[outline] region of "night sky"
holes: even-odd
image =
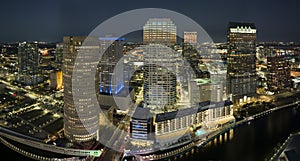
[[[105,20],[115,15],[129,10],[143,8],[162,8],[172,10],[183,14],[191,18],[200,24],[205,29],[215,42],[221,42],[226,41],[226,33],[228,22],[231,21],[254,22],[258,30],[258,41],[291,41],[300,42],[300,1],[284,0],[270,0],[266,1],[262,0],[251,0],[251,1],[237,0],[179,0],[181,1],[171,0],[117,0],[46,0],[9,0],[1,1],[0,14],[1,21],[0,26],[0,42],[29,41],[37,40],[40,41],[48,41],[53,42],[62,41],[62,37],[68,35],[87,35],[97,26]]]

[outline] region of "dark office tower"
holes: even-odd
[[[159,44],[164,44],[169,45],[176,44],[177,38],[176,40],[177,32],[176,27],[174,23],[168,18],[153,18],[148,20],[143,28],[143,40],[144,44],[154,43]]]
[[[122,62],[118,63],[121,58],[122,58],[123,54],[123,42],[124,38],[110,37],[101,37],[99,38],[100,42],[100,52],[103,53],[103,54],[99,63],[99,69],[100,89],[100,93],[109,94],[109,95],[113,94],[117,94],[121,91],[124,86],[123,72],[123,64]]]
[[[72,141],[77,142],[85,142],[94,139],[98,137],[99,123],[99,112],[95,104],[97,100],[93,100],[93,94],[94,96],[96,91],[95,86],[99,84],[95,82],[83,81],[84,80],[95,79],[95,74],[93,77],[91,74],[91,68],[97,69],[98,60],[96,60],[94,56],[95,52],[99,53],[99,44],[98,38],[90,37],[83,37],[75,36],[73,37],[64,37],[63,42],[64,47],[63,52],[63,57],[64,61],[63,68],[64,99],[64,131],[65,137]],[[88,41],[88,45],[81,46],[84,41]],[[75,60],[76,62],[76,69],[75,66]]]
[[[256,93],[257,80],[256,71],[256,26],[252,23],[246,23],[230,22],[228,28],[227,42],[228,44],[228,53],[227,62],[228,60],[227,80],[228,84],[227,89],[227,94],[231,94],[232,98],[235,103],[239,103],[240,102],[245,101],[252,97],[255,97]]]
[[[282,90],[287,89],[290,87],[291,87],[291,80],[290,76],[291,72],[289,64],[287,58],[283,55],[275,55],[271,56],[268,56],[267,59],[267,75],[266,73],[267,78],[267,82],[268,90],[272,92],[278,92]]]
[[[35,86],[36,85],[41,82],[42,82],[42,79],[40,65],[40,54],[38,51],[38,44],[36,43],[32,43],[22,42],[24,43],[20,43],[18,47],[18,66],[19,64],[18,72],[17,81],[25,85]]]
[[[57,70],[62,70],[63,60],[63,43],[59,43],[57,44],[56,44],[55,59],[55,63],[54,65]]]

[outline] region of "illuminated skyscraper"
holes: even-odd
[[[62,79],[63,81],[62,76],[62,71],[58,70],[56,71],[54,71],[50,73],[50,87],[51,89],[60,90],[62,89]]]
[[[99,53],[99,41],[97,38],[87,37],[81,37],[78,36],[74,37],[64,37],[63,43],[64,47],[63,54],[64,61],[63,68],[64,99],[64,131],[65,137],[72,141],[77,142],[83,142],[88,141],[94,139],[98,136],[99,124],[99,112],[96,107],[95,102],[98,100],[93,100],[92,95],[95,94],[96,88],[98,87],[98,83],[94,82],[82,81],[86,78],[92,77],[95,78],[95,75],[91,77],[91,68],[96,69],[98,62],[93,55],[95,52]],[[89,45],[87,46],[81,47],[82,43],[87,39]],[[74,92],[78,92],[75,96]],[[74,67],[76,61],[76,68]],[[73,74],[75,72],[78,74]]]
[[[291,76],[290,78],[291,72],[289,63],[287,59],[284,55],[274,55],[272,56],[268,56],[267,59],[267,75],[266,73],[267,78],[267,82],[268,90],[273,92],[277,92],[281,90],[288,89],[290,86],[291,88]]]
[[[176,33],[177,33],[175,24],[168,18],[152,18],[147,21],[143,29],[144,37],[144,44],[148,45],[143,46],[144,58],[145,65],[144,84],[144,96],[145,106],[150,108],[151,112],[158,113],[171,110],[176,102],[176,75],[177,61],[179,56],[177,52],[174,51],[170,48],[163,45],[170,45],[176,43]]]
[[[154,43],[159,44],[164,44],[168,45],[172,44],[176,44],[177,40],[176,38],[177,34],[177,30],[175,24],[168,18],[152,18],[147,21],[143,29],[143,40],[144,44]]]
[[[123,72],[123,63],[121,62],[118,64],[119,60],[122,58],[123,54],[123,42],[124,38],[110,37],[101,37],[99,38],[100,42],[100,52],[104,52],[99,63],[99,69],[100,89],[100,93],[103,93],[111,95],[112,94],[116,94],[121,91],[124,86]],[[117,64],[119,65],[116,69]]]
[[[38,45],[37,43],[33,43],[23,42],[24,43],[20,43],[18,47],[18,64],[19,66],[18,70],[18,74],[17,81],[18,81],[23,84],[28,85],[32,85],[34,86],[41,82],[42,82],[42,78],[41,73],[42,73],[40,67],[40,60],[41,56],[38,50]]]
[[[232,98],[235,103],[256,95],[257,78],[256,73],[256,26],[252,23],[246,23],[230,22],[228,28],[227,43],[228,41],[228,54],[227,58],[228,62],[228,69],[227,73],[228,79],[227,94],[232,94]]]
[[[192,44],[196,44],[197,42],[197,32],[184,32],[184,43]]]
[[[152,112],[156,113],[160,113],[166,111],[172,110],[173,106],[176,102],[177,99],[176,82],[177,67],[178,53],[167,47],[163,45],[157,44],[151,44],[144,47],[144,58],[145,64],[144,71],[145,69],[144,80],[144,99],[146,106],[150,108]]]

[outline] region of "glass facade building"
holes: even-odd
[[[168,111],[173,109],[175,104],[177,100],[176,82],[177,64],[178,54],[170,48],[159,44],[151,44],[144,47],[144,60],[145,64],[144,69],[145,73],[144,74],[144,99],[146,106],[151,109],[151,112],[160,113]]]
[[[111,95],[112,94],[117,94],[121,91],[124,86],[123,72],[123,61],[118,64],[119,60],[123,57],[123,42],[124,38],[110,37],[101,37],[99,38],[100,42],[100,52],[103,53],[103,54],[99,63],[99,67],[98,68],[99,72],[100,88],[100,93],[103,93]]]
[[[152,18],[147,21],[143,28],[143,40],[144,44],[154,43],[165,44],[176,44],[177,40],[176,35],[177,37],[177,30],[175,24],[168,18]]]
[[[92,140],[97,138],[98,134],[99,126],[99,113],[98,108],[95,107],[95,102],[98,100],[93,100],[92,96],[98,88],[98,83],[94,82],[82,81],[84,78],[93,77],[95,78],[95,75],[91,77],[91,70],[92,68],[96,69],[98,62],[93,56],[95,52],[99,53],[99,40],[95,38],[75,36],[73,37],[64,37],[63,42],[64,49],[63,50],[63,57],[64,61],[63,68],[64,99],[64,131],[65,137],[71,141],[78,142],[84,142]],[[82,46],[82,44],[86,40],[89,45]],[[76,94],[73,92],[77,92]]]
[[[291,87],[291,72],[289,63],[287,59],[284,55],[273,55],[275,56],[271,56],[267,57],[267,75],[266,73],[267,81],[267,86],[269,91],[274,92],[279,92],[280,90],[289,89],[287,88]]]
[[[257,82],[256,67],[256,26],[252,23],[248,23],[230,22],[228,28],[227,42],[228,44],[228,54],[227,59],[228,63],[227,78],[228,85],[227,86],[227,90],[228,94],[232,95],[232,99],[235,103],[239,102],[245,98],[255,97],[256,93]]]
[[[140,143],[149,144],[153,143],[154,139],[152,134],[150,134],[154,132],[153,119],[153,117],[151,113],[149,108],[137,107],[130,122],[130,139],[131,137],[132,141],[136,141]]]
[[[40,62],[41,56],[38,50],[38,44],[36,43],[32,43],[24,42],[19,44],[18,49],[18,72],[17,81],[23,84],[33,86],[38,85],[38,83],[42,82],[42,72],[40,66]]]

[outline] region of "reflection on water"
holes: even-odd
[[[218,145],[226,143],[227,141],[231,141],[234,137],[234,129],[230,129],[232,130],[225,132],[227,133],[222,133],[224,134],[217,136],[219,137],[214,138],[213,141],[209,142],[206,146],[212,146],[213,143],[213,146],[218,146]]]
[[[277,146],[279,142],[283,142],[293,131],[300,130],[300,113],[299,108],[290,108],[274,112],[266,116],[252,121],[250,125],[246,124],[231,130],[216,138],[209,143],[203,148],[199,149],[195,149],[195,153],[193,153],[188,156],[184,156],[181,158],[177,158],[177,161],[206,161],[210,160],[233,161],[262,161],[272,155],[274,151],[273,149]]]
[[[214,145],[218,145],[217,144],[218,141],[216,137],[214,140]]]
[[[229,132],[229,140],[232,140],[234,136],[234,129],[231,129]]]
[[[227,142],[227,138],[228,136],[226,132],[224,135],[224,141]]]

